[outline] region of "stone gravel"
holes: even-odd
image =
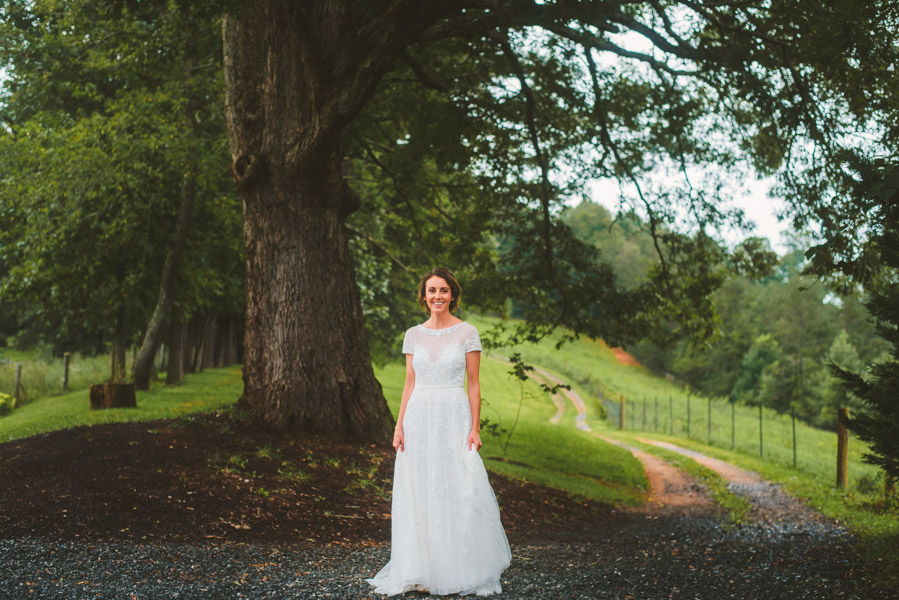
[[[498,598],[538,600],[545,599],[708,598],[808,599],[833,598],[891,598],[891,593],[857,589],[853,572],[854,550],[851,539],[838,527],[775,529],[764,525],[725,529],[715,517],[661,516],[619,512],[599,531],[566,533],[540,540],[511,537],[513,562],[502,578],[504,591]],[[0,540],[0,598],[81,599],[181,599],[204,598],[353,599],[376,598],[364,578],[374,575],[390,556],[388,545],[361,547],[332,546],[303,549],[242,544],[204,545],[109,543],[19,538]],[[428,598],[428,594],[410,593],[405,598]]]

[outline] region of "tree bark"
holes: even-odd
[[[113,408],[131,408],[136,407],[135,387],[133,383],[108,383],[106,384],[92,384],[89,388],[89,402],[90,410],[95,410]]]
[[[210,317],[207,321],[204,333],[203,350],[201,358],[201,363],[202,369],[211,368],[215,368],[215,355],[218,325],[218,317]]]
[[[126,378],[127,331],[126,326],[126,314],[124,300],[121,300],[117,312],[116,321],[115,336],[111,361],[111,383],[123,383]]]
[[[403,45],[390,42],[399,33],[389,27],[367,39],[354,35],[360,28],[343,14],[348,5],[337,3],[299,3],[258,1],[248,9],[225,16],[223,25],[226,90],[226,111],[233,162],[232,171],[243,200],[247,287],[247,314],[243,353],[245,387],[239,405],[268,426],[389,443],[393,421],[371,366],[361,307],[344,225],[346,217],[359,207],[359,200],[345,182],[341,144],[343,129],[371,96],[381,76]],[[417,4],[411,3],[407,14],[415,13]]]
[[[187,332],[186,324],[179,318],[173,320],[169,326],[168,359],[166,378],[166,384],[170,385],[178,382],[183,378],[184,372],[184,349],[186,344]]]
[[[196,194],[193,178],[185,174],[181,188],[181,199],[177,224],[173,240],[167,252],[156,306],[148,324],[145,335],[133,367],[133,379],[137,390],[149,390],[150,371],[163,336],[174,299],[177,268],[181,253],[186,243]]]

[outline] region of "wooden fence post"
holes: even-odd
[[[731,412],[732,438],[731,449],[733,450],[735,447],[735,406],[736,398],[730,398],[731,408]]]
[[[691,408],[690,395],[688,392],[687,397],[687,438],[689,439],[691,436]]]
[[[759,405],[759,453],[761,458],[763,455],[763,402],[760,398]]]
[[[837,458],[837,471],[836,484],[838,488],[846,488],[848,481],[848,430],[846,426],[849,415],[849,411],[847,407],[840,407],[838,410],[838,416],[837,433],[838,437]]]
[[[620,402],[619,423],[620,429],[623,430],[625,429],[625,397],[621,396]]]
[[[19,406],[21,403],[21,395],[20,391],[21,387],[21,383],[22,363],[17,361],[16,365],[16,369],[15,388],[14,395],[16,406]]]
[[[655,402],[654,423],[654,432],[658,433],[658,398],[659,397],[655,396]]]
[[[794,469],[797,468],[797,451],[796,428],[796,421],[795,408],[791,405],[790,415],[791,413],[792,431],[792,438],[793,460],[793,465]]]
[[[69,371],[71,355],[69,352],[64,352],[64,365],[63,382],[62,386],[64,391],[68,391],[69,379]]]

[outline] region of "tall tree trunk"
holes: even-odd
[[[359,200],[345,182],[340,144],[343,129],[370,97],[382,73],[349,37],[356,26],[343,19],[344,5],[260,1],[224,19],[224,56],[226,83],[226,109],[235,180],[242,195],[247,273],[247,315],[244,342],[244,392],[239,404],[261,421],[276,428],[315,432],[389,443],[393,420],[371,366],[361,307],[344,225],[346,217],[358,207]]]
[[[184,370],[184,351],[187,341],[187,328],[180,318],[174,318],[169,326],[168,359],[166,378],[166,384],[173,384],[178,382],[183,378]]]
[[[201,360],[202,368],[215,368],[215,357],[218,317],[210,317],[207,321],[204,333],[203,350]]]
[[[186,243],[196,194],[194,181],[192,177],[185,175],[181,187],[181,198],[178,219],[173,240],[168,249],[162,275],[157,303],[147,327],[145,335],[133,367],[133,378],[137,390],[149,390],[150,371],[165,330],[166,324],[174,299],[177,268],[181,253]]]
[[[193,359],[194,355],[196,333],[195,333],[197,318],[193,318],[183,323],[184,331],[184,339],[182,349],[182,357],[183,361],[182,370],[182,374],[195,372]]]
[[[111,383],[123,383],[126,378],[127,333],[126,324],[126,314],[124,300],[121,300],[117,311],[115,333],[112,356],[111,367]]]

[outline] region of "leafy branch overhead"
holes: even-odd
[[[886,98],[894,77],[886,74],[897,58],[896,13],[888,2],[833,3],[810,10],[797,5],[689,2],[487,2],[444,4],[442,12],[426,13],[433,21],[409,41],[401,60],[390,67],[351,129],[352,177],[365,202],[351,222],[364,236],[360,248],[384,257],[377,276],[393,273],[399,287],[411,279],[401,273],[439,262],[463,266],[471,301],[486,307],[501,305],[504,293],[512,296],[514,313],[529,320],[519,339],[535,338],[560,325],[615,341],[656,334],[660,318],[676,326],[671,335],[710,336],[717,322],[707,296],[722,283],[727,269],[764,276],[774,259],[749,243],[730,254],[717,239],[725,227],[744,227],[744,216],[728,203],[748,171],[779,175],[780,189],[800,227],[850,207],[817,199],[839,195],[848,185],[847,173],[833,159],[846,153],[892,155],[896,147],[896,106]],[[557,221],[558,209],[589,193],[585,185],[594,178],[613,178],[622,189],[621,205],[639,214],[653,238],[658,261],[646,285],[622,291],[604,266],[604,257],[570,239]]]

